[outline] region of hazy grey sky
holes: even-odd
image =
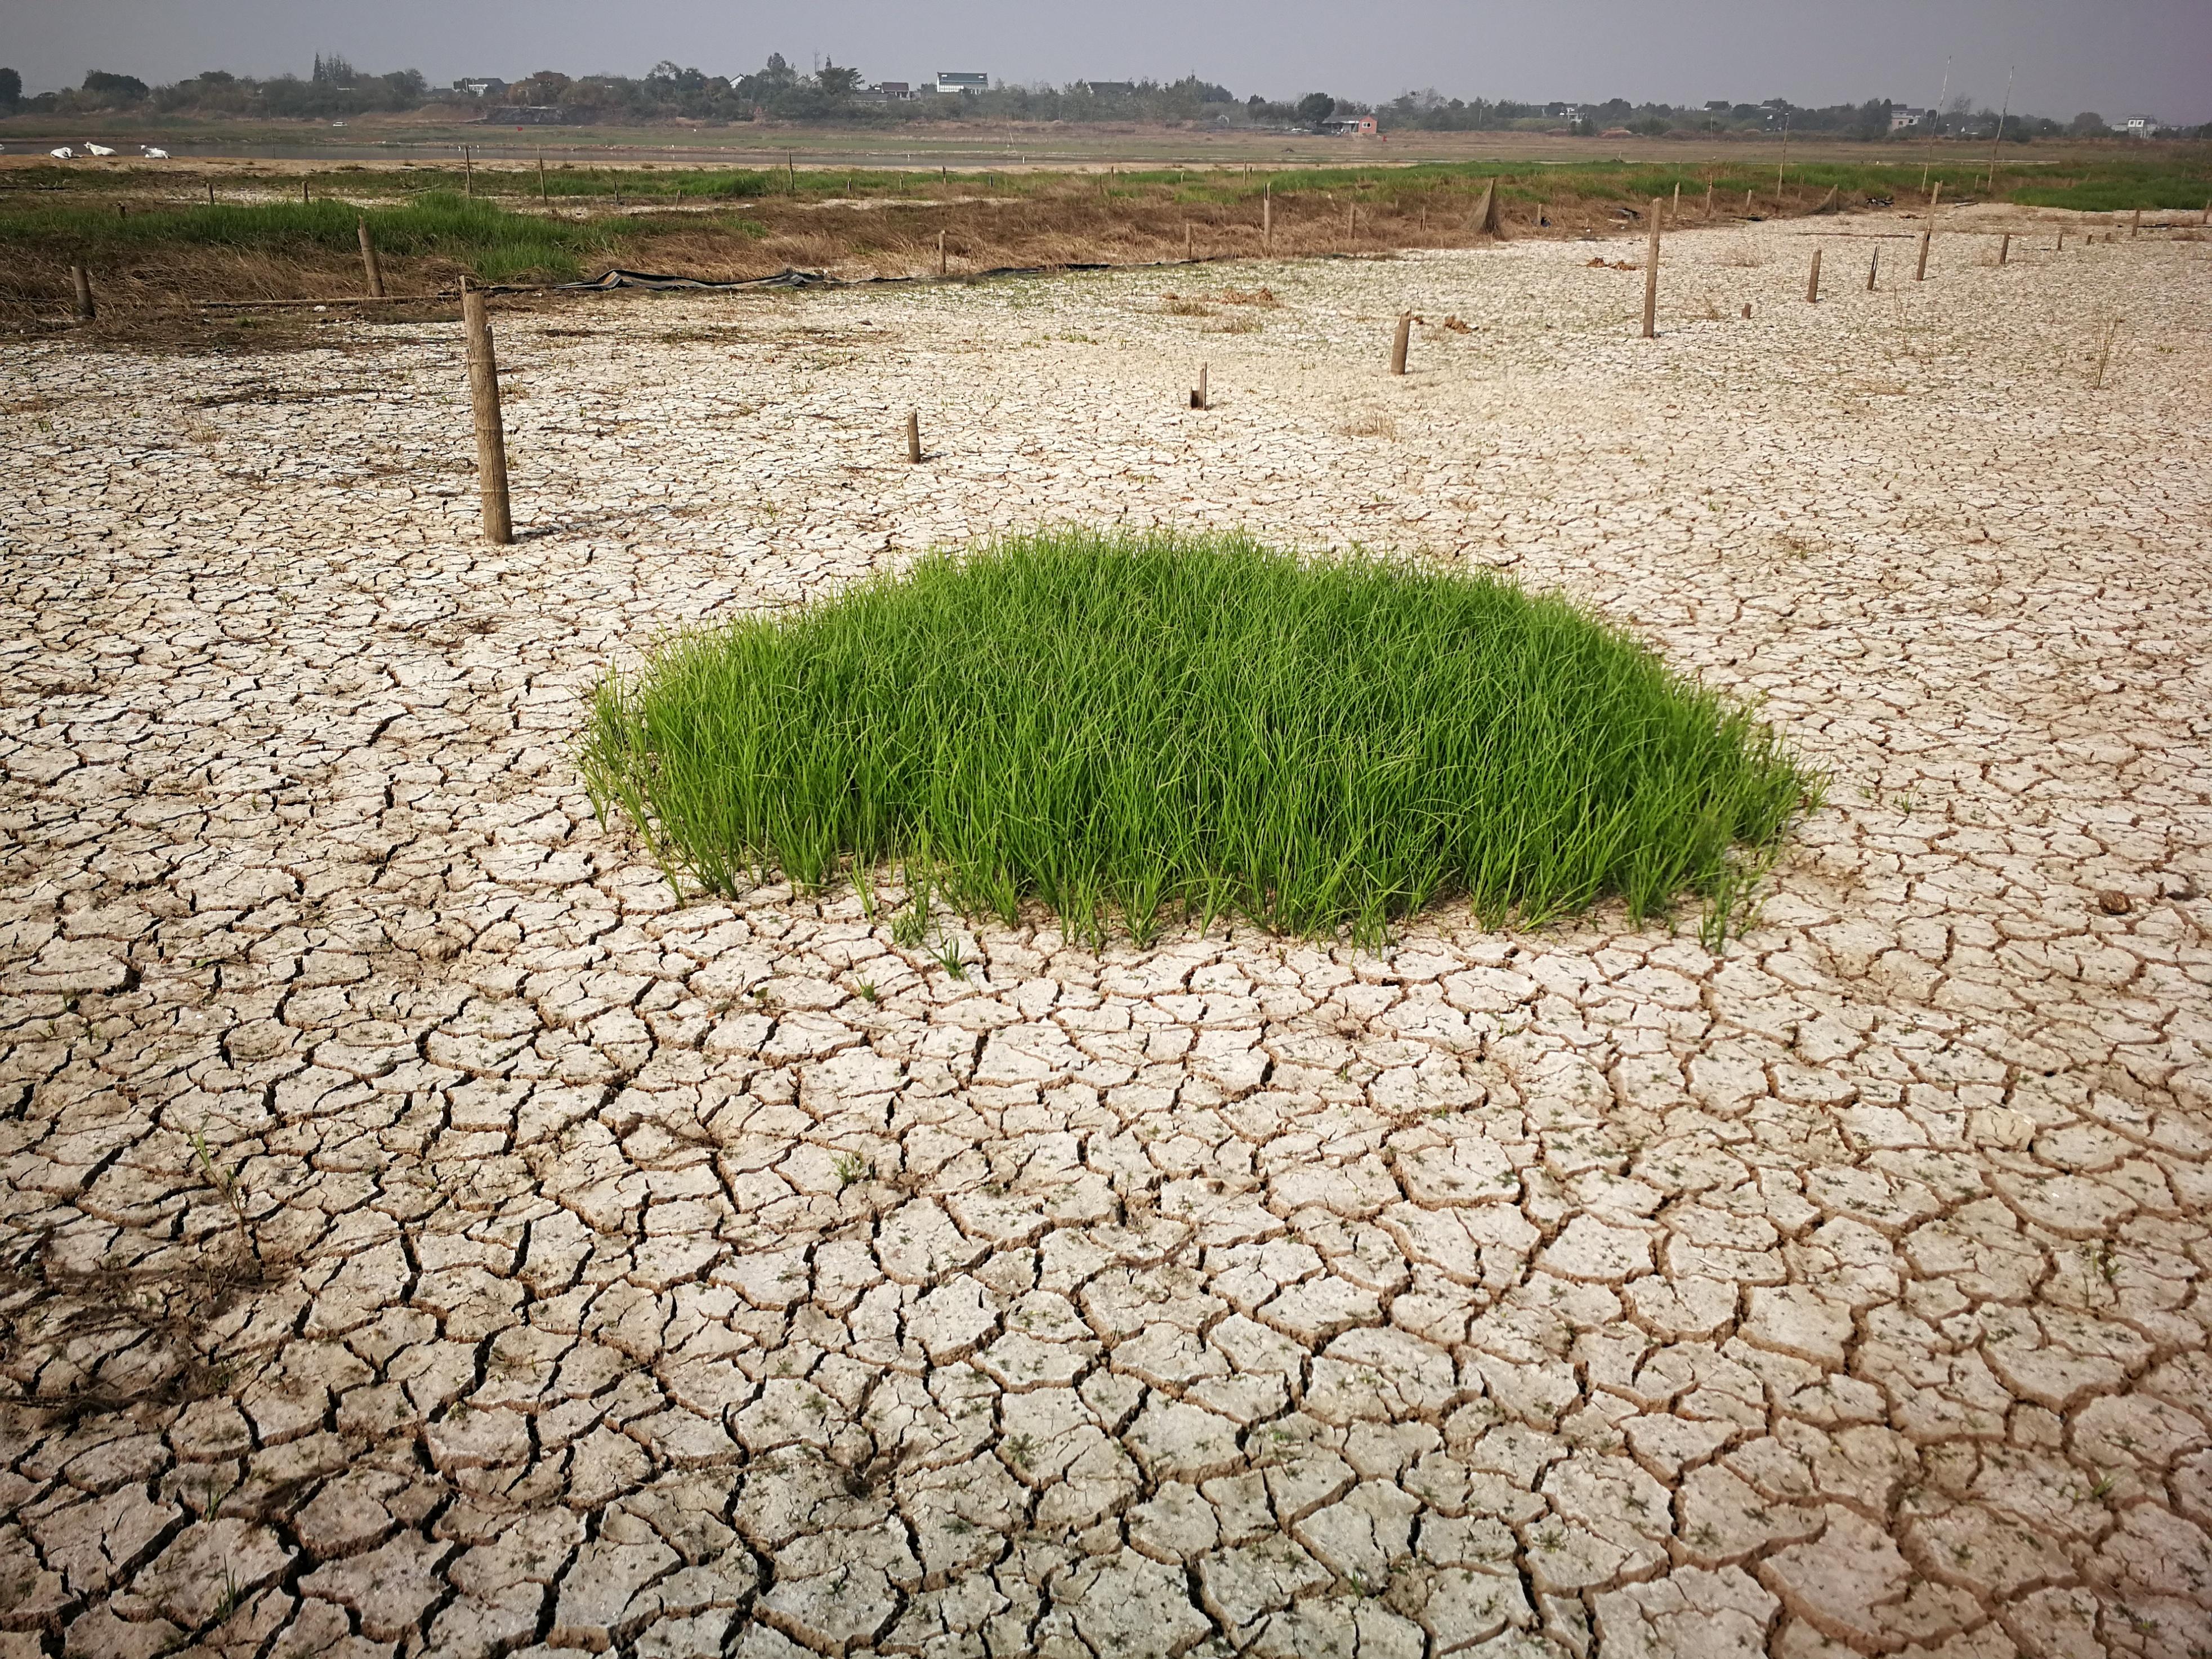
[[[746,71],[778,50],[803,70],[821,52],[876,78],[917,79],[939,70],[980,69],[1012,82],[1205,75],[1237,92],[1288,95],[1315,88],[1375,100],[1431,85],[1449,96],[1696,100],[1782,96],[1808,105],[1886,96],[1917,105],[1935,101],[1949,59],[1951,88],[1995,106],[2015,64],[2014,107],[2063,118],[2084,109],[2197,123],[2212,116],[2212,0],[1110,0],[1084,5],[1046,0],[0,0],[0,63],[18,68],[31,91],[74,84],[94,67],[164,82],[212,66],[252,73],[307,70],[316,51],[338,51],[363,70],[417,67],[437,83],[477,73],[514,77],[539,67],[636,73],[666,58],[722,74]]]

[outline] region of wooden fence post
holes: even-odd
[[[357,228],[359,245],[362,259],[368,295],[373,298],[384,298],[384,289],[378,256],[365,215],[357,216]]]
[[[947,274],[946,234],[941,228],[937,238],[937,274],[939,278],[945,277]]]
[[[910,410],[906,421],[905,433],[908,464],[920,464],[922,456],[917,411]]]
[[[1808,303],[1817,303],[1819,297],[1819,290],[1821,258],[1821,250],[1816,249],[1813,252],[1806,298]]]
[[[472,157],[470,146],[464,146],[465,173],[465,196],[473,198],[473,179]]]
[[[301,180],[302,203],[303,206],[311,204],[311,199],[308,178],[304,174]]]
[[[81,264],[73,264],[70,269],[74,291],[74,316],[80,321],[94,321],[95,310],[88,270]]]
[[[503,428],[495,355],[483,292],[462,278],[462,305],[477,457],[484,539],[504,545],[513,540]]]
[[[2001,238],[1998,264],[2001,267],[2008,263],[2010,236],[2009,233],[2004,233]]]
[[[1263,185],[1262,219],[1262,249],[1263,254],[1270,251],[1272,233],[1272,186],[1270,181]]]
[[[1713,211],[1714,192],[1714,184],[1710,179],[1705,195],[1705,211],[1704,217],[1708,220],[1711,218]]]
[[[1494,178],[1486,183],[1475,207],[1474,228],[1474,234],[1502,238],[1503,228],[1498,198],[1498,179]]]
[[[544,159],[541,154],[537,159],[537,166],[540,187],[541,204],[548,200],[547,179]]]
[[[1661,221],[1665,204],[1658,198],[1653,198],[1650,204],[1650,222],[1648,244],[1642,326],[1642,337],[1651,338],[1656,337],[1656,307],[1658,287],[1658,274],[1661,247]]]
[[[216,201],[214,180],[210,177],[205,182],[208,205],[214,206]]]
[[[1924,226],[1919,246],[1915,282],[1924,281],[1934,226],[1934,220],[1942,187],[1941,180],[1936,180],[1931,193],[1929,209],[1929,219]]]
[[[2130,240],[2135,240],[2139,234],[2142,222],[2142,210],[2138,206],[2134,211],[2130,225]]]
[[[1190,396],[1191,407],[1195,410],[1204,410],[1210,407],[1209,401],[1207,374],[1207,365],[1201,363],[1198,375],[1197,383]]]
[[[1411,313],[1402,314],[1397,324],[1391,355],[1391,374],[1401,376],[1407,373],[1407,360],[1413,319]]]
[[[1879,259],[1879,247],[1877,244],[1871,258],[1866,284],[1867,291],[1871,292],[1876,289]]]

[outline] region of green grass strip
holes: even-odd
[[[1618,894],[1639,921],[1693,894],[1725,922],[1815,785],[1748,712],[1671,672],[1649,649],[1557,599],[1532,597],[1498,579],[1371,559],[1303,560],[1238,538],[1120,537],[1068,529],[1012,538],[963,557],[940,554],[803,610],[687,634],[665,643],[639,676],[602,683],[580,759],[595,801],[635,823],[671,872],[723,895],[775,869],[802,889],[903,860],[963,909],[1014,920],[1024,900],[1042,900],[1075,932],[1097,940],[1116,915],[1141,944],[1168,915],[1238,914],[1276,932],[1379,939],[1390,920],[1461,895],[1487,921],[1541,921]]]

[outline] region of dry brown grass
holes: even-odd
[[[1370,437],[1394,440],[1399,435],[1395,418],[1385,412],[1370,411],[1355,416],[1339,425],[1335,429],[1340,435],[1356,438]]]

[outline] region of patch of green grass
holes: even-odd
[[[366,215],[380,253],[395,256],[437,255],[450,258],[487,283],[529,276],[574,277],[580,253],[601,252],[613,245],[617,226],[511,212],[492,203],[444,191],[430,191],[394,206],[362,209],[332,200],[163,207],[118,216],[105,204],[53,204],[0,213],[0,246],[35,246],[52,254],[103,262],[120,255],[147,255],[179,246],[286,256],[316,252],[351,255],[357,247],[357,219]]]
[[[1069,529],[1014,538],[964,557],[940,554],[805,610],[676,637],[634,678],[602,684],[580,759],[595,801],[639,825],[667,868],[720,894],[775,867],[804,888],[826,884],[843,865],[902,860],[962,908],[1012,919],[1033,897],[1095,940],[1115,914],[1142,943],[1171,908],[1205,917],[1237,913],[1281,932],[1380,938],[1389,919],[1462,893],[1486,919],[1540,921],[1617,892],[1638,919],[1665,912],[1685,892],[1729,905],[1741,901],[1743,866],[1770,849],[1816,788],[1750,714],[1674,675],[1648,649],[1556,599],[1533,598],[1498,580],[1376,560],[1303,561],[1237,537],[1120,538]]]

